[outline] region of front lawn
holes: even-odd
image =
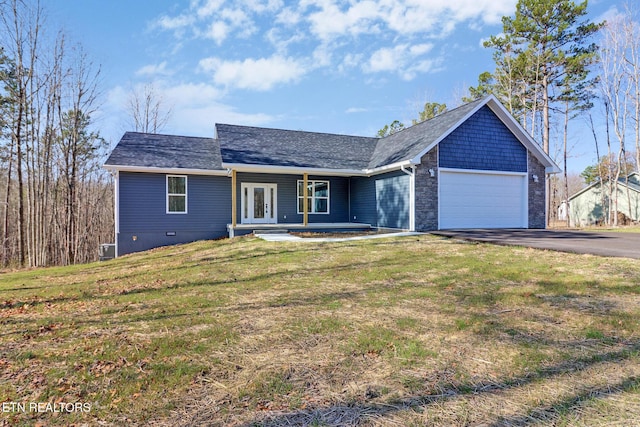
[[[633,260],[457,242],[426,235],[333,243],[267,242],[251,237],[174,246],[89,265],[0,273],[0,399],[3,403],[0,425],[184,425],[528,425],[536,423],[562,425],[633,425],[640,417],[640,262]]]

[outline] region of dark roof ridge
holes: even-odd
[[[128,134],[135,134],[139,135],[156,136],[167,137],[184,138],[188,138],[209,139],[215,139],[215,138],[208,136],[195,136],[179,135],[175,134],[155,133],[148,132],[130,131],[126,131],[123,133]]]
[[[377,137],[373,137],[356,135],[339,133],[327,132],[321,132],[301,130],[295,130],[279,128],[268,127],[239,125],[224,123],[216,123],[215,126],[227,126],[239,128],[258,129],[270,131],[287,132],[295,132],[308,134],[323,135],[343,137],[363,138],[367,139],[378,140],[382,138]]]

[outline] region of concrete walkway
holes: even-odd
[[[286,233],[275,233],[255,234],[255,236],[267,241],[278,242],[288,241],[303,242],[336,242],[349,241],[384,238],[395,237],[411,236],[423,234],[424,233],[412,232],[399,232],[397,233],[376,234],[341,238],[342,237],[336,237],[324,238],[320,237],[316,238],[304,238]]]

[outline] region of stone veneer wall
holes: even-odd
[[[417,166],[415,180],[415,223],[416,231],[429,231],[438,230],[438,146],[436,146],[422,157],[421,164]],[[435,172],[435,176],[431,177],[428,170],[432,168]]]
[[[545,168],[538,159],[529,152],[528,155],[528,174],[527,178],[528,182],[528,228],[541,229],[546,228],[546,179]],[[537,183],[532,180],[532,175],[537,175],[539,179]]]

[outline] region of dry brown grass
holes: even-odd
[[[0,383],[9,400],[72,398],[92,399],[98,409],[88,418],[34,418],[53,424],[77,423],[181,426],[202,425],[369,425],[373,426],[468,425],[512,426],[525,425],[634,425],[640,418],[640,266],[636,261],[457,242],[426,236],[339,243],[274,243],[251,238],[174,247],[62,272],[55,270],[36,272],[26,278],[17,273],[4,285],[7,303],[0,309],[5,335],[0,336],[0,361],[6,361]],[[40,294],[48,309],[20,314],[18,302],[33,301],[33,294]],[[47,384],[62,380],[64,392],[32,382],[39,377]],[[34,331],[31,338],[14,334],[25,329]],[[35,419],[15,417],[11,420],[28,424]],[[71,334],[65,326],[73,318],[75,330]],[[84,397],[76,391],[80,386],[89,391]]]

